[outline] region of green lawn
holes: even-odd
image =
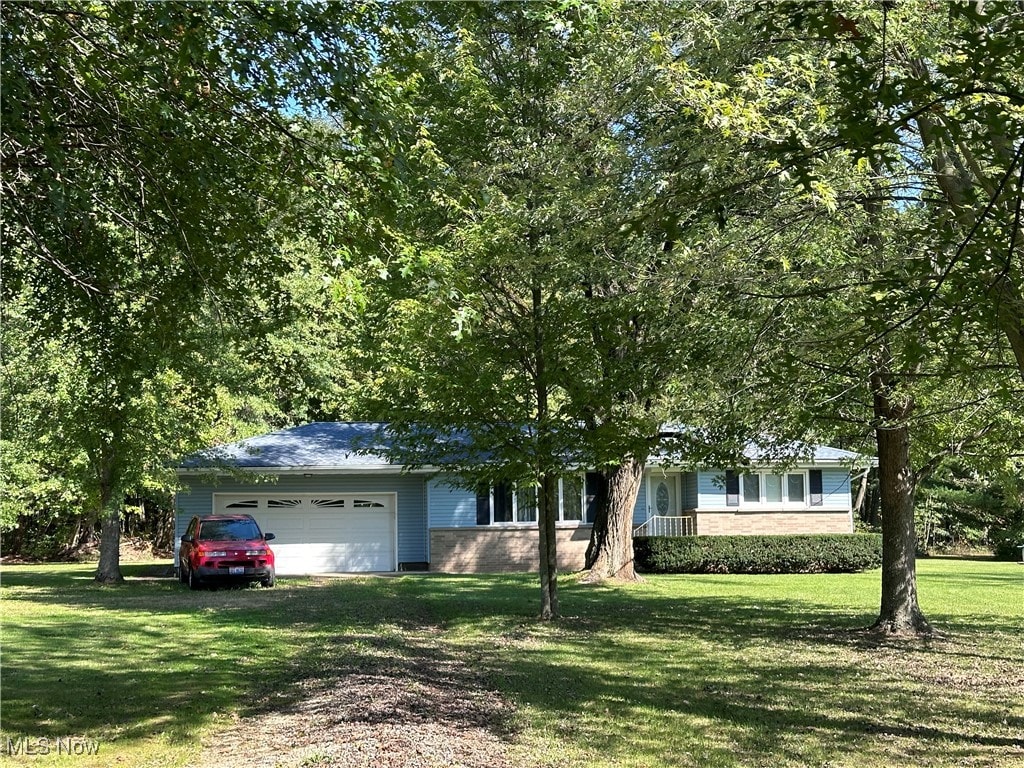
[[[11,757],[13,764],[96,766],[183,765],[199,758],[199,744],[242,719],[296,708],[311,691],[375,685],[384,679],[462,699],[462,685],[494,700],[483,716],[461,714],[497,734],[514,763],[525,766],[1024,766],[1024,567],[1011,563],[936,559],[918,562],[922,608],[946,636],[932,641],[874,643],[856,631],[874,619],[880,575],[720,576],[658,576],[638,586],[585,587],[563,577],[561,621],[545,626],[533,620],[540,592],[532,576],[506,576],[280,580],[278,588],[191,593],[172,580],[145,578],[146,566],[128,566],[124,588],[97,587],[88,566],[8,566],[2,573],[2,747],[19,738],[85,737],[100,742],[98,756]],[[380,720],[428,722],[432,713],[400,708],[385,711]],[[448,710],[435,717],[459,724]]]

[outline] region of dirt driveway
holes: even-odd
[[[337,668],[324,675],[309,675],[288,689],[270,694],[253,715],[239,718],[230,728],[208,738],[195,768],[291,768],[320,766],[342,768],[516,768],[507,755],[514,708],[485,686],[483,679],[464,659],[439,645],[435,630],[421,629],[414,633],[384,637],[340,635],[323,656],[339,661]]]

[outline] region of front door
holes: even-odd
[[[651,480],[652,488],[652,514],[658,516],[675,516],[679,515],[678,494],[678,473],[652,476]]]

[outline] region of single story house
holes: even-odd
[[[279,575],[426,570],[463,573],[537,570],[537,501],[533,490],[498,486],[479,493],[454,484],[449,477],[429,469],[409,471],[364,447],[382,439],[382,423],[309,423],[201,452],[185,459],[177,470],[183,487],[176,497],[176,543],[194,515],[249,512],[264,530],[277,536],[273,544]],[[668,535],[852,533],[851,472],[861,455],[817,445],[806,462],[780,469],[758,461],[758,448],[748,448],[749,465],[742,470],[681,467],[656,457],[648,464],[633,513],[638,534]],[[582,569],[597,502],[597,474],[583,471],[560,480],[557,531],[560,568],[572,570]]]

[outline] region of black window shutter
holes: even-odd
[[[490,525],[490,488],[485,486],[478,489],[476,497],[476,525]]]
[[[740,496],[739,477],[736,471],[727,469],[725,482],[726,498],[726,502],[727,506],[739,506],[740,502]]]
[[[810,506],[823,506],[823,482],[821,470],[809,470],[809,480]]]
[[[595,521],[598,510],[603,501],[603,490],[604,486],[602,474],[596,472],[587,472],[585,480],[585,522],[592,523]]]
[[[510,484],[505,483],[501,483],[494,486],[494,520],[496,523],[501,522],[513,522],[513,516],[512,488]]]

